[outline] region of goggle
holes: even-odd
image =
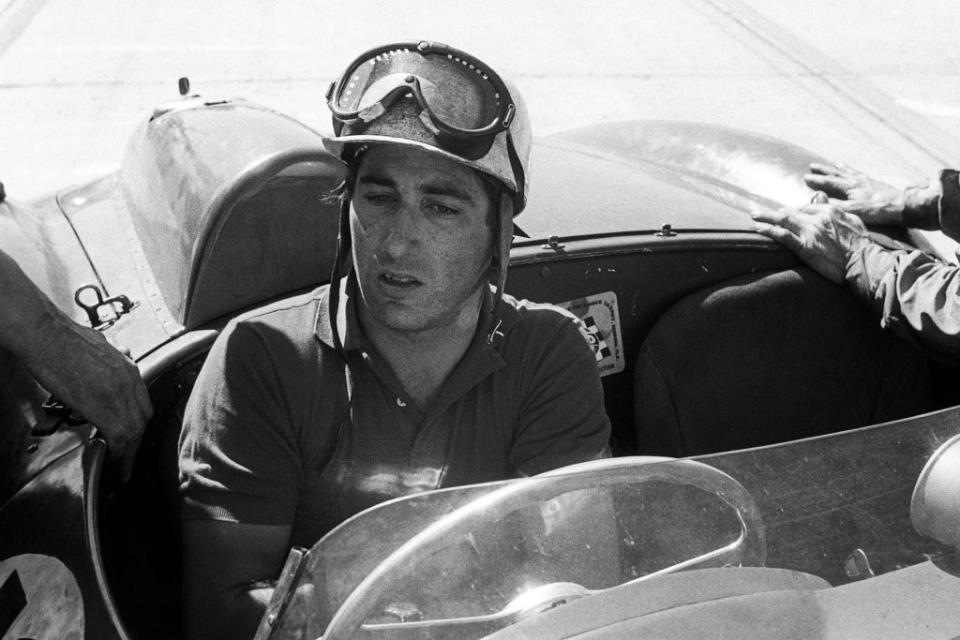
[[[420,41],[386,45],[368,51],[352,62],[342,76],[330,85],[326,97],[332,114],[335,135],[339,136],[345,126],[369,123],[382,115],[400,98],[409,97],[415,99],[437,130],[437,144],[445,150],[471,160],[477,160],[487,154],[497,134],[508,129],[517,110],[502,79],[485,64],[466,53],[440,43]]]

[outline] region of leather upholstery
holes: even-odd
[[[641,347],[634,373],[634,419],[641,453],[683,456],[762,445],[858,427],[920,413],[934,408],[930,364],[922,354],[881,327],[868,308],[844,290],[803,267],[791,270],[743,276],[692,294],[678,302],[659,319]]]

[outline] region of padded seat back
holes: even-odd
[[[843,430],[917,414],[934,408],[930,362],[913,347],[884,330],[868,308],[841,287],[832,284],[804,267],[780,272],[746,275],[698,292],[679,301],[659,319],[642,345],[634,372],[634,419],[641,453],[682,456],[763,445]]]

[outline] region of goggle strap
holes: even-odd
[[[525,204],[523,200],[525,192],[525,171],[516,150],[511,133],[508,129],[506,137],[508,157],[510,162],[516,184],[516,194],[517,201],[515,204],[515,211],[520,210]]]

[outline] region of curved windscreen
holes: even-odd
[[[596,461],[531,478],[435,491],[383,503],[346,521],[309,550],[292,552],[257,637],[479,638],[521,625],[525,628],[547,610],[575,617],[620,602],[624,615],[636,616],[638,597],[650,612],[654,602],[697,601],[746,590],[816,589],[858,582],[952,553],[942,544],[918,534],[910,523],[910,497],[926,460],[957,431],[955,409],[888,424],[767,447],[703,456],[701,461],[627,458]]]
[[[691,461],[650,462],[636,459],[615,459],[525,480],[432,493],[383,505],[341,526],[307,553],[297,577],[286,590],[288,600],[281,617],[280,634],[306,631],[308,637],[350,637],[360,629],[370,633],[432,633],[431,637],[479,638],[544,610],[630,582],[641,581],[690,567],[763,566],[765,555],[764,526],[752,498],[735,479],[707,465]],[[423,527],[412,536],[409,529]]]

